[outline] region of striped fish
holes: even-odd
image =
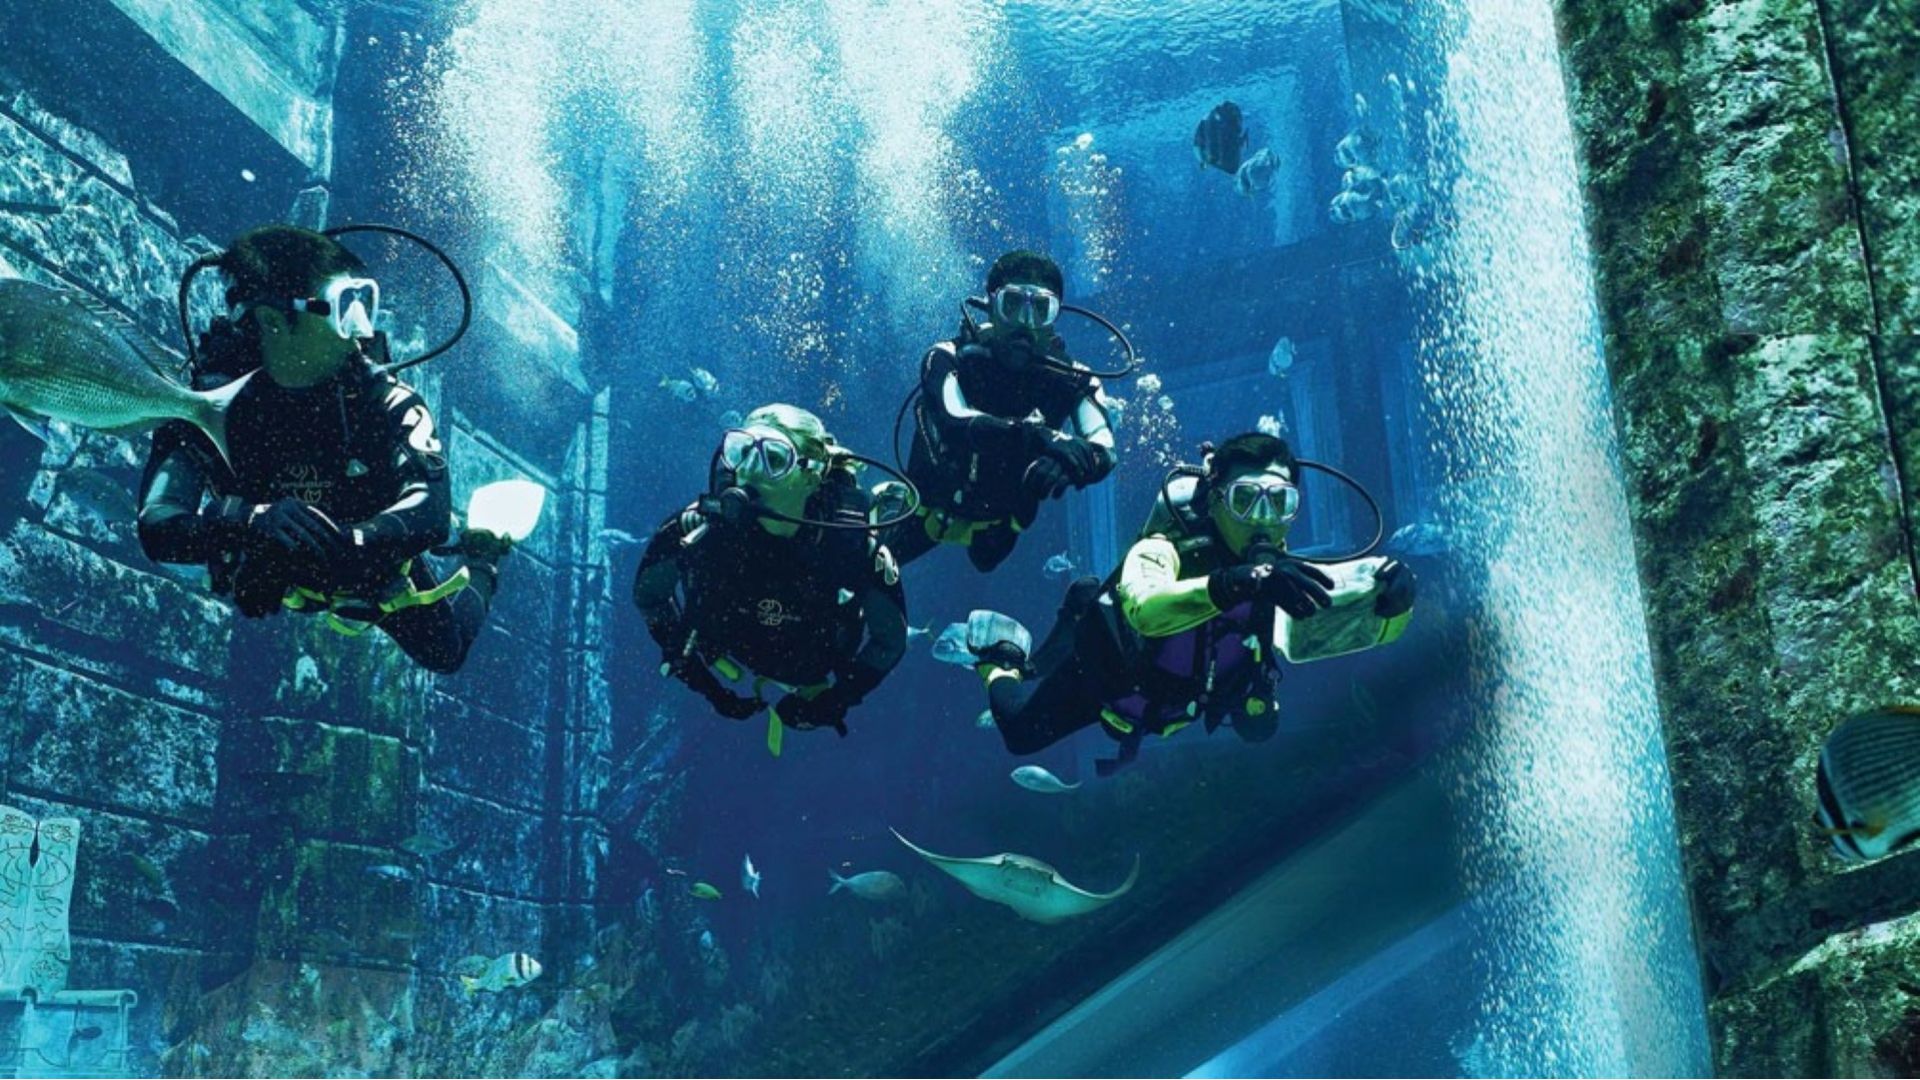
[[[460,983],[468,996],[478,992],[498,992],[525,985],[540,976],[543,968],[535,958],[523,952],[504,954],[492,961],[480,975],[460,975]]]
[[[1879,858],[1920,839],[1920,707],[1903,705],[1857,714],[1842,722],[1828,737],[1821,751],[1817,775],[1820,827],[1831,839],[1840,856],[1851,861]]]

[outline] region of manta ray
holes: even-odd
[[[1009,852],[983,858],[958,858],[939,855],[918,847],[895,830],[890,830],[904,845],[953,877],[978,897],[1008,906],[1025,919],[1043,924],[1053,924],[1095,911],[1128,892],[1137,879],[1141,862],[1138,855],[1126,880],[1111,893],[1092,893],[1066,882],[1054,867],[1031,857]]]

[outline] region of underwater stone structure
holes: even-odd
[[[435,409],[453,467],[457,505],[476,484],[511,475],[535,479],[550,490],[546,519],[506,566],[490,625],[460,675],[438,678],[418,670],[378,634],[343,638],[312,618],[244,622],[199,583],[165,574],[141,554],[130,519],[147,440],[62,431],[45,448],[9,425],[0,447],[0,800],[35,817],[74,816],[82,823],[72,913],[73,989],[135,989],[129,1067],[137,1072],[230,1075],[340,1071],[576,1074],[609,1048],[604,1015],[561,993],[468,997],[450,972],[462,957],[529,951],[558,983],[591,951],[591,902],[607,837],[595,814],[606,782],[609,712],[602,641],[611,601],[599,540],[606,486],[607,404],[563,371],[576,344],[562,323],[549,319],[544,339],[483,319],[461,350],[465,373],[512,364],[540,386],[547,409],[510,444],[488,426],[502,392],[483,378],[416,368],[410,375]],[[330,87],[343,39],[335,5],[160,5],[100,2],[11,4],[0,25],[12,47],[0,59],[0,273],[77,288],[111,305],[160,341],[177,343],[174,292],[185,264],[239,227],[279,219],[320,226],[329,182]],[[108,51],[124,69],[151,73],[151,102],[192,112],[185,127],[138,116],[126,102],[92,102],[73,85]],[[214,54],[260,67],[247,98],[199,77]],[[484,311],[511,313],[536,299],[484,304]],[[196,318],[205,323],[214,289],[196,294]],[[203,175],[212,194],[175,181]],[[484,302],[497,280],[474,274]]]
[[[1844,866],[1813,827],[1814,773],[1821,738],[1851,711],[1914,698],[1920,641],[1914,535],[1920,474],[1920,229],[1912,180],[1920,164],[1911,118],[1920,106],[1920,3],[1907,0],[1661,0],[1560,4],[1561,27],[1581,138],[1604,322],[1682,839],[1709,996],[1717,1070],[1728,1075],[1911,1075],[1920,1064],[1920,873],[1911,854],[1860,867]]]

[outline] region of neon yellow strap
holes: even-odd
[[[1012,678],[1017,681],[1022,678],[1020,673],[1017,669],[1002,667],[989,667],[982,673],[986,685],[990,686],[999,679]]]
[[[738,681],[744,674],[744,669],[729,658],[724,656],[715,660],[711,667],[729,681]]]
[[[1192,721],[1182,721],[1166,726],[1160,733],[1161,737],[1170,737],[1178,731],[1189,725]]]
[[[1400,637],[1411,620],[1412,610],[1408,611],[1384,621],[1378,641],[1382,644],[1391,642]]]
[[[784,723],[777,712],[777,705],[770,705],[768,710],[769,718],[767,745],[770,756],[777,757],[781,756],[784,738]],[[810,701],[829,688],[830,683],[822,682],[808,686],[794,688],[790,691]],[[754,685],[754,696],[763,700],[762,689],[769,685],[785,688],[783,684],[757,676]]]
[[[1111,727],[1122,734],[1131,734],[1134,730],[1133,724],[1111,709],[1103,708],[1101,714],[1102,720]]]
[[[412,563],[409,559],[397,571],[404,586],[378,602],[370,602],[348,594],[329,594],[303,586],[293,586],[282,599],[283,607],[300,612],[312,608],[325,608],[330,629],[345,636],[359,636],[379,621],[346,617],[340,614],[340,608],[347,607],[378,611],[381,617],[403,610],[438,603],[471,585],[471,570],[463,565],[445,581],[426,591],[414,587],[409,576]]]

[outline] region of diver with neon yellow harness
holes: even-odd
[[[200,268],[217,268],[227,280],[230,317],[217,319],[191,352],[195,385],[217,385],[259,370],[234,399],[228,417],[229,464],[199,429],[176,421],[157,430],[140,491],[139,535],[144,551],[157,562],[207,565],[216,592],[230,593],[241,614],[258,618],[289,609],[325,612],[337,628],[354,633],[376,624],[421,666],[446,674],[461,668],[488,615],[501,561],[534,526],[545,491],[526,481],[513,481],[476,490],[463,533],[446,551],[452,517],[447,464],[426,403],[384,364],[385,336],[375,331],[380,289],[360,259],[330,235],[277,224],[252,230],[189,270],[181,295]],[[426,557],[433,551],[462,556],[462,566],[443,574]]]
[[[706,494],[662,523],[650,540],[634,582],[634,599],[662,653],[662,674],[679,679],[729,719],[745,720],[771,705],[768,748],[778,754],[782,728],[831,728],[846,735],[846,714],[884,680],[906,651],[907,621],[897,565],[869,527],[869,498],[854,476],[855,457],[836,444],[816,415],[792,406],[775,404],[757,409],[724,434],[713,459]]]
[[[907,472],[924,500],[920,515],[885,534],[887,544],[903,566],[942,543],[965,546],[975,568],[987,572],[1003,562],[1046,501],[1105,479],[1117,461],[1099,374],[1067,357],[1065,341],[1053,329],[1062,310],[1063,275],[1053,260],[1032,251],[1012,251],[996,259],[987,276],[987,298],[963,305],[963,326],[956,338],[935,344],[924,357],[914,410],[916,426]],[[972,306],[984,308],[988,321],[976,321]],[[887,496],[891,484],[880,493],[883,508],[894,505]]]
[[[1108,582],[1088,577],[1071,586],[1055,627],[1037,651],[1019,623],[995,612],[975,611],[967,623],[967,644],[987,685],[992,716],[1010,752],[1032,754],[1079,730],[1101,724],[1121,745],[1119,758],[1099,764],[1104,773],[1133,756],[1143,735],[1168,734],[1197,721],[1211,731],[1225,724],[1248,742],[1269,739],[1277,729],[1275,636],[1282,627],[1295,630],[1295,661],[1396,640],[1410,619],[1415,587],[1412,570],[1392,559],[1350,559],[1322,566],[1290,554],[1285,540],[1300,506],[1298,463],[1283,439],[1249,432],[1209,451],[1202,468],[1179,470],[1169,478],[1142,533]]]

